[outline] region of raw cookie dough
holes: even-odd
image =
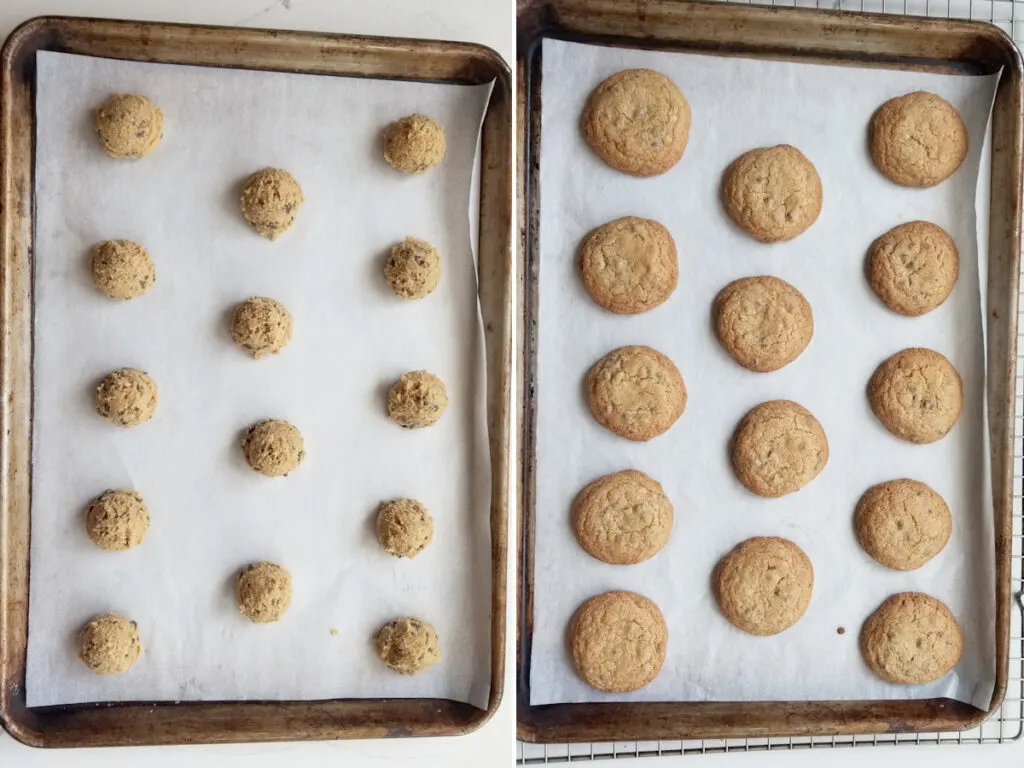
[[[576,610],[570,625],[569,644],[574,663],[580,676],[588,685],[605,692],[620,693],[638,690],[655,680],[664,663],[667,649],[668,631],[662,613],[656,604],[644,596],[628,591],[611,591],[588,599]]]
[[[387,404],[387,414],[392,421],[405,428],[420,428],[435,424],[441,417],[449,402],[445,386],[441,379],[426,371],[413,371],[401,375],[399,379],[389,390]]]
[[[723,348],[742,366],[752,371],[769,372],[782,368],[797,358],[808,345],[813,335],[813,317],[811,307],[803,295],[789,283],[771,275],[737,279],[722,289],[715,300],[714,309],[716,334]]]
[[[158,401],[157,387],[151,378],[144,372],[131,368],[122,368],[109,373],[97,387],[94,400],[95,407],[98,413],[118,426],[125,427],[135,426],[151,419],[156,409]]]
[[[731,459],[737,477],[746,488],[756,495],[769,498],[783,496],[798,490],[813,480],[826,465],[829,455],[828,441],[820,424],[812,414],[797,403],[786,400],[776,400],[759,404],[746,414],[736,429],[731,446]]]
[[[114,93],[94,112],[94,125],[104,151],[111,157],[121,159],[139,159],[149,154],[157,145],[162,137],[162,125],[164,116],[162,110],[142,95]]]
[[[923,221],[912,221],[893,228],[874,241],[869,250],[866,268],[869,284],[881,300],[894,311],[905,316],[920,316],[940,306],[950,294],[958,278],[959,260],[957,247],[951,237],[937,225]]]
[[[305,456],[303,437],[297,428],[285,421],[269,419],[254,424],[246,432],[242,441],[243,452],[250,467],[261,474],[270,477],[285,476],[299,467]]]
[[[423,672],[441,660],[438,637],[435,628],[427,622],[414,617],[407,617],[394,620],[380,628],[376,635],[375,642],[378,655],[382,662],[391,669],[404,675],[416,675]]]
[[[919,592],[905,592],[890,596],[864,623],[859,640],[862,655],[869,668],[879,677],[890,682],[906,684],[920,684],[932,682],[942,677],[955,667],[962,653],[963,638],[956,620],[946,605],[935,598]]]
[[[291,575],[284,567],[271,562],[261,561],[247,566],[238,575],[236,589],[240,612],[254,623],[268,623],[280,620],[290,605],[292,594],[292,584]]]
[[[889,100],[881,105],[872,116],[869,127],[869,150],[874,163],[881,173],[897,184],[914,187],[931,187],[951,176],[961,165],[967,154],[968,140],[966,127],[954,107],[941,97],[924,91],[918,91]]]
[[[266,354],[277,354],[287,345],[292,336],[293,325],[292,316],[282,304],[273,299],[265,297],[252,297],[238,305],[233,312],[231,333],[235,344],[258,360]]]
[[[582,548],[592,556],[604,562],[623,565],[640,563],[654,556],[667,542],[672,529],[674,517],[673,505],[658,482],[644,473],[634,470],[625,470],[601,477],[591,482],[579,492],[572,506],[572,522],[575,534]]]
[[[300,206],[304,200],[301,188],[293,176],[285,170],[267,167],[255,172],[245,181],[240,202],[243,215],[257,233],[272,240],[292,226]]]
[[[713,576],[715,597],[723,614],[729,622],[745,632],[758,636],[775,635],[794,625],[805,612],[811,600],[814,580],[813,566],[805,553],[795,544],[787,539],[775,537],[753,537],[739,544],[718,563]]]
[[[119,299],[129,299],[140,296],[148,292],[155,282],[155,268],[152,260],[144,247],[138,243],[127,240],[112,240],[99,243],[93,248],[90,263],[91,273],[95,286],[109,297]]]
[[[920,567],[942,551],[951,536],[952,518],[947,505],[940,495],[924,483],[909,479],[898,479],[876,484],[866,491],[857,504],[854,517],[854,527],[859,543],[870,556],[882,565],[899,570],[912,570]]]
[[[383,502],[379,505],[376,524],[378,542],[383,550],[394,556],[413,558],[429,544],[433,535],[433,521],[426,507],[415,499],[404,498]]]
[[[149,522],[149,513],[140,494],[133,490],[109,490],[92,501],[86,511],[86,532],[90,539],[101,549],[112,551],[126,550],[140,544],[148,530]]]
[[[441,267],[440,258],[435,248],[425,240],[410,237],[406,237],[404,241],[393,247],[386,261],[384,270],[385,278],[394,293],[404,299],[422,299],[435,290],[439,282]]]
[[[873,411],[887,429],[896,436],[908,441],[921,444],[934,442],[945,436],[958,420],[963,402],[962,383],[959,373],[943,355],[930,349],[908,348],[895,354],[878,366],[869,383],[869,399]]]
[[[678,86],[666,76],[650,69],[629,69],[614,74],[598,85],[588,98],[581,120],[582,131],[588,144],[598,157],[615,169],[635,176],[646,177],[666,172],[680,160],[687,146],[691,117],[690,106]]]
[[[421,174],[438,164],[444,156],[446,145],[443,127],[429,117],[419,114],[414,114],[402,118],[386,127],[384,133],[384,158],[393,168],[408,174]]]
[[[675,243],[668,230],[657,221],[635,217],[623,217],[592,230],[582,241],[578,250],[579,267],[585,287],[595,301],[606,309],[619,314],[634,314],[653,309],[666,301],[676,288],[678,277],[677,253]]]
[[[104,613],[92,618],[80,631],[78,637],[79,658],[95,673],[101,675],[119,674],[129,669],[138,659],[142,650],[141,640],[136,622],[131,621],[113,613]]]
[[[586,376],[585,387],[591,412],[597,422],[618,435],[634,441],[647,441],[667,431],[675,423],[685,410],[687,394],[683,379],[673,362],[658,351],[646,346],[626,346],[611,351],[593,365]]]
[[[814,223],[821,211],[823,194],[821,181],[813,164],[797,148],[787,145],[753,149],[740,156],[725,170],[721,193],[726,212],[736,225],[761,242],[772,243],[791,240],[806,230]]]

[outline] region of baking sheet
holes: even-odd
[[[490,567],[489,486],[482,335],[467,213],[479,130],[489,88],[157,65],[40,52],[37,59],[36,241],[32,537],[27,692],[29,706],[90,701],[443,697],[485,706],[489,688]],[[113,91],[143,92],[165,111],[164,140],[150,158],[119,163],[103,155],[91,127],[91,110]],[[272,243],[251,232],[238,211],[239,184],[251,172],[268,164],[292,171],[307,198],[292,229]],[[84,534],[83,509],[94,495],[116,486],[139,489],[151,512],[151,528],[142,546],[121,554],[99,551]],[[92,288],[87,265],[90,245],[113,237],[139,240],[156,263],[157,282],[150,294],[130,302],[112,302]],[[111,610],[138,621],[145,651],[137,665],[121,676],[97,677],[73,656],[76,630],[95,613]],[[384,164],[379,143],[382,126],[412,111],[428,113],[445,126],[448,150],[443,163],[424,176],[406,177]],[[127,430],[116,429],[92,412],[91,395],[98,378],[121,365],[146,369],[159,386],[160,405],[152,422]],[[294,339],[280,355],[254,361],[232,345],[228,324],[233,305],[253,294],[278,298],[294,315]],[[371,637],[387,620],[411,613],[436,625],[444,660],[417,678],[393,674],[376,659]],[[238,613],[232,589],[237,568],[259,558],[280,562],[293,574],[294,601],[281,623],[255,626]],[[238,441],[247,425],[266,417],[285,418],[302,430],[308,454],[301,468],[283,480],[260,477],[245,465]],[[414,561],[393,559],[377,548],[372,523],[378,501],[408,495],[424,501],[435,519],[435,540]],[[404,371],[426,368],[446,381],[451,404],[438,425],[406,431],[388,421],[383,410],[388,386]],[[391,294],[381,275],[385,252],[408,234],[435,244],[443,260],[441,286],[423,302],[404,302]]]
[[[979,163],[998,77],[967,77],[619,49],[546,40],[543,46],[534,590],[531,702],[867,699],[949,696],[987,709],[994,682],[994,537],[984,403],[985,372],[975,204]],[[577,127],[586,97],[603,78],[628,67],[651,67],[673,78],[690,102],[693,118],[689,144],[681,163],[662,176],[639,180],[609,169],[586,146]],[[572,613],[586,598],[613,588],[644,593],[662,608],[669,630],[667,660],[655,682],[632,694],[604,694],[590,688],[576,676],[564,642]],[[667,226],[679,247],[680,285],[666,305],[637,316],[613,316],[590,299],[577,276],[574,251],[587,231],[624,214],[654,218]],[[775,637],[752,637],[733,627],[720,615],[710,589],[712,568],[736,543],[755,535],[781,535],[801,545],[815,566],[814,594],[807,613],[794,627]],[[751,147],[793,143],[815,163],[824,187],[823,211],[814,226],[791,242],[764,246],[736,229],[723,211],[717,195],[722,172],[733,159]],[[866,127],[871,114],[886,99],[917,89],[939,93],[958,109],[968,127],[971,151],[961,169],[948,181],[927,191],[896,187],[874,170],[866,150]],[[802,356],[781,371],[761,375],[742,369],[719,347],[709,320],[714,296],[730,280],[758,274],[775,274],[800,288],[814,311],[815,336]],[[568,510],[578,490],[597,476],[627,468],[642,470],[662,483],[676,510],[671,540],[656,557],[638,566],[612,566],[588,557],[572,535]],[[964,629],[964,655],[953,673],[932,684],[909,687],[884,683],[869,673],[857,650],[860,625],[887,596],[907,589],[924,591],[946,601]],[[683,418],[667,433],[647,443],[631,443],[596,425],[586,405],[581,381],[594,360],[625,344],[649,344],[671,357],[684,377],[690,398]],[[816,415],[829,438],[831,455],[825,470],[802,491],[779,499],[761,499],[747,492],[733,476],[726,447],[737,422],[756,403],[777,398],[795,399]],[[959,422],[945,439],[924,447],[891,437],[870,411],[865,387],[876,366],[890,354],[909,346],[933,347],[947,356],[963,376],[965,404]],[[874,483],[905,476],[927,482],[948,501],[955,524],[946,550],[919,570],[901,574],[878,565],[859,548],[852,527],[853,509],[862,492]],[[944,306],[921,318],[903,318],[884,308],[865,282],[862,264],[871,241],[894,225],[917,218],[936,222],[950,233],[960,249],[960,280]],[[987,195],[979,194],[982,216],[987,216]]]

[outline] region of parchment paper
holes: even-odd
[[[489,689],[489,479],[481,331],[467,210],[479,129],[489,87],[467,87],[155,65],[44,53],[38,54],[34,468],[27,694],[29,706],[89,701],[439,696],[484,705]],[[102,153],[91,127],[91,110],[114,91],[143,92],[165,111],[164,139],[154,154],[139,162],[114,161]],[[249,230],[237,207],[241,182],[250,172],[267,165],[290,170],[307,198],[292,229],[272,243]],[[96,677],[74,656],[76,631],[93,613],[117,611],[139,623],[145,653],[128,674]],[[142,545],[126,553],[103,553],[84,535],[83,508],[104,489],[139,489],[151,512],[151,529]],[[99,240],[133,238],[148,247],[158,276],[152,292],[129,302],[110,301],[91,286],[88,249]],[[412,112],[426,112],[446,127],[445,161],[426,175],[409,177],[390,169],[381,158],[380,132],[387,123]],[[116,429],[92,411],[91,394],[103,374],[122,365],[146,369],[159,386],[160,404],[152,422],[127,430]],[[390,673],[376,658],[371,638],[380,625],[401,615],[417,615],[437,627],[444,660],[417,678]],[[280,355],[255,361],[233,346],[228,327],[232,307],[252,294],[280,300],[294,315],[294,339]],[[255,626],[238,613],[232,589],[237,568],[260,558],[280,562],[293,573],[294,602],[280,623]],[[246,467],[238,442],[247,425],[266,417],[286,418],[303,432],[308,454],[302,466],[286,479],[263,478]],[[436,520],[434,542],[414,560],[395,560],[377,547],[372,523],[378,501],[405,495],[423,500]],[[438,425],[405,431],[385,418],[386,390],[402,371],[426,368],[446,381],[451,404]],[[404,302],[391,293],[381,274],[386,250],[409,234],[435,244],[443,260],[440,287],[424,301]]]
[[[628,50],[545,41],[543,52],[536,509],[535,615],[531,686],[532,703],[622,700],[778,700],[888,698],[949,696],[987,708],[994,677],[994,582],[992,509],[986,478],[984,375],[975,202],[978,167],[997,77],[961,77]],[[614,171],[590,153],[579,132],[579,116],[589,93],[602,79],[628,66],[660,70],[680,86],[693,108],[690,141],[682,162],[663,176],[639,180]],[[578,679],[565,649],[566,626],[578,604],[608,589],[629,589],[648,596],[662,608],[669,630],[668,659],[654,683],[631,695],[600,694]],[[578,277],[573,257],[579,241],[592,228],[625,214],[654,218],[667,226],[679,248],[680,284],[667,304],[642,315],[617,317],[590,300]],[[789,537],[805,550],[815,566],[814,594],[807,613],[794,627],[774,637],[752,637],[731,626],[718,611],[709,586],[713,566],[735,544],[755,534]],[[794,144],[815,163],[824,187],[824,209],[814,226],[791,242],[766,247],[737,230],[722,210],[717,192],[724,167],[745,150],[782,143]],[[872,111],[886,99],[917,89],[934,91],[953,103],[969,127],[970,155],[952,179],[927,191],[902,188],[887,181],[872,167],[866,148],[866,126]],[[677,520],[669,543],[656,557],[638,566],[611,566],[591,558],[576,544],[569,521],[570,502],[585,484],[599,475],[627,468],[641,469],[662,483],[675,508]],[[781,371],[761,375],[742,369],[719,347],[711,328],[711,301],[734,278],[761,274],[778,275],[803,291],[814,311],[815,336],[802,356]],[[964,629],[964,655],[954,672],[931,685],[902,687],[877,680],[859,658],[858,635],[863,620],[891,593],[921,590],[946,601]],[[596,425],[585,403],[581,382],[590,365],[613,347],[647,343],[671,357],[680,369],[690,395],[685,414],[669,432],[645,444],[631,443]],[[831,456],[825,470],[803,490],[780,499],[755,498],[736,481],[728,461],[727,443],[740,418],[757,403],[776,398],[796,399],[818,417],[829,439]],[[945,439],[924,447],[892,437],[871,414],[865,387],[876,366],[890,354],[909,346],[933,347],[947,356],[963,376],[965,404],[959,422]],[[878,565],[858,547],[852,528],[853,506],[869,485],[902,476],[924,480],[947,500],[955,520],[952,539],[942,553],[918,571],[902,573]],[[960,251],[960,280],[944,306],[921,318],[905,319],[888,310],[871,292],[862,271],[870,241],[898,223],[915,219],[935,221],[952,235]]]

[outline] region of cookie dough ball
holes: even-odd
[[[291,315],[282,304],[273,299],[265,297],[252,297],[236,307],[233,314],[231,331],[233,340],[238,347],[252,355],[256,360],[268,354],[277,354],[287,345],[292,336],[293,323]]]
[[[383,502],[379,505],[376,524],[378,542],[383,550],[394,556],[413,558],[429,545],[433,535],[433,521],[426,507],[414,499],[404,498]]]
[[[119,159],[139,159],[149,154],[161,140],[164,115],[161,109],[144,96],[136,94],[113,94],[94,112],[94,125],[104,151],[111,157]]]
[[[267,167],[255,172],[245,181],[241,197],[241,209],[245,218],[258,234],[273,240],[292,226],[300,206],[304,200],[301,188],[293,176],[285,170]]]
[[[935,598],[919,592],[904,592],[889,597],[865,622],[860,633],[859,643],[862,655],[869,668],[879,677],[890,682],[905,684],[920,684],[932,682],[942,677],[955,667],[962,653],[963,639],[959,625],[947,606]]]
[[[813,335],[813,317],[811,307],[799,290],[781,279],[769,275],[739,279],[725,286],[715,300],[714,309],[716,334],[723,348],[743,367],[756,372],[771,372],[782,368],[797,358],[808,345]]]
[[[955,108],[944,99],[932,93],[918,91],[889,100],[880,106],[873,115],[869,127],[869,147],[871,158],[880,172],[896,184],[913,187],[930,187],[938,184],[953,174],[966,158],[968,147],[967,129]]]
[[[425,371],[414,371],[400,375],[399,379],[391,388],[388,395],[387,408],[388,417],[397,424],[405,428],[420,428],[435,424],[441,417],[449,402],[445,386],[441,379]]]
[[[650,69],[629,69],[612,75],[597,86],[588,99],[581,120],[583,135],[594,153],[611,167],[633,176],[646,177],[665,173],[681,159],[687,145],[691,119],[690,107],[681,90],[668,77]]]
[[[305,456],[303,437],[297,428],[287,422],[280,420],[264,420],[250,427],[243,436],[242,447],[247,461],[251,468],[263,475],[270,477],[285,476],[299,467]]]
[[[441,266],[440,258],[435,248],[427,241],[407,236],[404,241],[393,247],[385,263],[384,274],[389,285],[396,295],[404,299],[422,299],[435,290],[439,282]]]
[[[667,542],[673,526],[674,514],[673,505],[658,482],[644,473],[634,470],[626,470],[595,479],[581,490],[574,501],[572,509],[572,522],[577,539],[584,550],[597,559],[608,563],[625,565],[643,562],[658,553]]]
[[[112,551],[127,550],[141,543],[148,529],[149,523],[149,513],[140,494],[132,490],[109,490],[92,501],[86,512],[86,531],[90,539],[101,549]]]
[[[421,174],[438,164],[444,156],[446,145],[443,127],[429,117],[419,114],[415,114],[404,117],[387,126],[384,132],[384,158],[393,168],[408,174]]]
[[[416,617],[406,617],[389,622],[378,631],[375,640],[378,655],[385,665],[396,672],[407,675],[416,675],[423,672],[441,660],[441,655],[436,631],[432,625]]]
[[[952,518],[948,507],[941,496],[923,482],[907,479],[899,479],[878,484],[868,489],[860,499],[855,509],[854,526],[859,543],[870,556],[884,566],[899,570],[911,570],[921,567],[946,547],[952,531]]]
[[[127,300],[140,296],[148,292],[155,282],[155,268],[153,262],[145,248],[138,243],[127,240],[113,240],[101,242],[93,248],[90,265],[93,281],[97,288],[111,298]]]
[[[97,387],[94,400],[95,408],[99,414],[119,426],[127,428],[140,424],[152,418],[158,403],[157,387],[153,380],[144,372],[131,368],[122,368],[109,373]]]
[[[291,574],[283,567],[272,562],[262,561],[247,566],[239,573],[236,589],[240,612],[254,623],[270,623],[280,620],[290,605],[292,594],[292,585]]]
[[[731,448],[731,459],[736,476],[745,487],[756,495],[769,498],[779,497],[795,492],[813,480],[824,469],[829,457],[828,441],[821,425],[811,413],[794,401],[776,400],[760,404],[747,413],[735,430]]]
[[[921,444],[932,443],[944,437],[954,426],[961,412],[963,401],[962,383],[960,375],[950,362],[940,353],[924,348],[909,348],[892,355],[877,368],[869,383],[869,399],[873,411],[886,428],[894,435],[910,442]]]
[[[92,618],[80,631],[78,637],[79,658],[95,673],[101,675],[119,674],[129,669],[138,659],[142,650],[141,640],[136,622],[132,621],[113,613],[105,613]]]
[[[913,221],[893,228],[874,241],[869,250],[866,268],[869,284],[878,297],[893,311],[906,316],[920,316],[940,306],[949,296],[958,278],[959,266],[958,250],[952,238],[941,228],[929,222]]]

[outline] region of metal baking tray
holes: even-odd
[[[626,3],[613,0],[519,0],[518,7],[517,89],[521,315],[520,319],[520,473],[517,615],[517,717],[519,738],[528,742],[561,743],[833,735],[965,730],[975,726],[1000,706],[1006,692],[1011,608],[1014,406],[1021,234],[1022,155],[1024,128],[1021,56],[1010,38],[996,27],[978,22],[666,0]],[[536,469],[535,399],[538,327],[538,255],[541,109],[541,42],[546,38],[656,50],[753,57],[809,63],[953,73],[991,73],[1003,69],[992,116],[993,140],[987,298],[987,369],[996,565],[996,681],[992,698],[985,710],[947,698],[877,701],[672,702],[559,704],[530,706],[530,661],[534,606],[533,595],[534,477]]]
[[[511,198],[512,194],[511,73],[502,59],[490,49],[472,44],[292,32],[43,16],[25,23],[9,37],[0,54],[0,339],[2,358],[2,423],[0,458],[0,722],[16,739],[32,746],[66,747],[391,737],[465,734],[484,724],[496,710],[502,697],[505,650],[509,427],[511,364]],[[490,693],[486,710],[444,699],[338,699],[322,701],[245,701],[109,703],[33,708],[26,707],[25,680],[29,596],[33,391],[34,74],[37,51],[52,51],[138,61],[460,84],[496,82],[481,130],[478,275],[480,307],[485,328],[488,433],[492,478],[490,513],[491,550]]]

